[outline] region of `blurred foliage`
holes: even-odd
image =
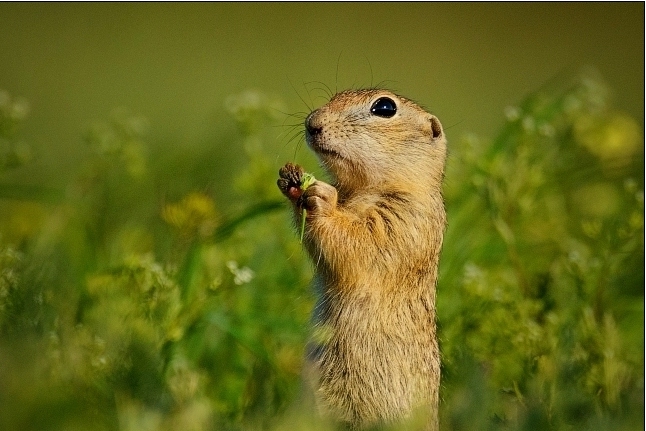
[[[445,239],[438,304],[444,359],[444,425],[449,429],[631,429],[643,423],[643,333],[644,239],[643,138],[634,120],[609,108],[606,87],[589,72],[573,82],[557,79],[506,112],[507,122],[498,137],[488,144],[471,135],[452,147],[455,155],[448,165],[446,192],[450,226]]]
[[[5,90],[0,90],[0,173],[8,169],[20,167],[31,159],[31,150],[29,146],[16,138],[21,125],[29,112],[29,105],[24,98],[12,98]]]
[[[308,286],[312,273],[274,183],[279,164],[268,154],[268,130],[284,109],[279,102],[255,90],[228,98],[224,105],[240,128],[240,143],[248,160],[228,186],[237,192],[235,201],[218,207],[212,191],[189,189],[177,200],[160,191],[148,155],[145,120],[119,109],[109,121],[92,125],[85,138],[90,151],[75,180],[64,190],[48,190],[45,185],[0,184],[0,407],[0,429],[175,430],[321,429],[304,411],[299,393],[301,367],[313,298]],[[585,74],[575,79],[558,78],[505,112],[506,122],[495,140],[470,135],[451,142],[445,189],[449,221],[441,264],[438,304],[443,370],[441,415],[443,430],[632,429],[643,427],[644,357],[643,317],[644,255],[643,135],[633,119],[609,107],[607,90],[595,75]],[[1,92],[0,125],[2,171],[29,162],[15,139],[27,105]]]

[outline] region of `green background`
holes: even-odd
[[[236,151],[221,140],[213,142],[213,136],[233,127],[221,111],[225,96],[254,87],[281,98],[288,113],[307,110],[298,94],[312,107],[323,104],[323,93],[312,88],[326,85],[333,89],[382,84],[422,103],[441,119],[451,140],[467,131],[489,136],[500,126],[503,109],[557,74],[587,66],[596,67],[613,90],[616,106],[643,122],[644,64],[643,3],[606,3],[502,3],[438,3],[260,4],[36,4],[0,4],[0,85],[16,96],[25,96],[33,108],[24,137],[42,149],[41,166],[72,166],[78,162],[80,139],[88,122],[103,118],[114,108],[124,106],[149,119],[151,140],[180,148],[203,144],[218,145],[222,151]]]

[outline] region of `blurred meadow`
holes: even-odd
[[[300,373],[313,298],[309,287],[312,271],[275,183],[279,167],[290,160],[325,178],[301,136],[303,117],[339,89],[380,85],[417,100],[440,118],[450,141],[444,192],[449,221],[441,260],[437,308],[443,367],[440,416],[443,430],[633,430],[644,429],[644,3],[476,3],[224,4],[0,3],[0,430],[251,430],[330,429],[300,409]]]

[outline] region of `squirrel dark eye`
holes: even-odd
[[[370,110],[372,114],[382,117],[387,118],[393,117],[397,111],[397,107],[394,101],[387,97],[381,97],[374,102]]]

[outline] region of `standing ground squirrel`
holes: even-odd
[[[314,334],[307,362],[314,374],[317,405],[324,415],[347,424],[354,429],[399,422],[422,414],[428,430],[438,430],[438,391],[440,383],[440,356],[436,334],[436,286],[439,259],[446,219],[441,189],[446,155],[446,138],[439,120],[411,101],[385,89],[346,90],[333,96],[327,104],[311,113],[305,121],[306,139],[334,180],[331,185],[319,180],[303,191],[300,186],[303,169],[288,163],[279,171],[278,187],[293,203],[297,227],[301,225],[302,208],[307,210],[304,243],[315,267],[314,285],[318,296],[313,318]]]

